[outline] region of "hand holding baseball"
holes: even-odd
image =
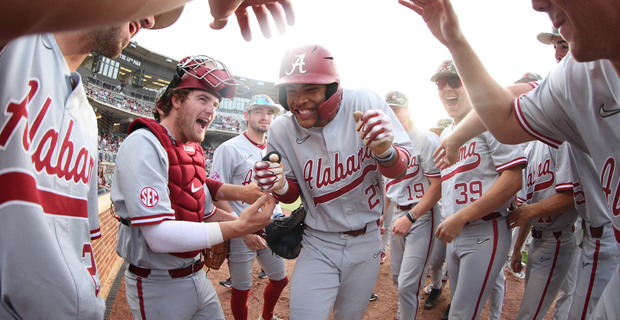
[[[363,113],[360,111],[354,111],[354,118],[357,124],[355,129],[359,132],[359,137],[363,140],[363,144],[371,149],[376,156],[380,158],[388,156],[387,152],[391,150],[392,143],[394,139],[394,133],[389,116],[379,109],[371,109]]]
[[[257,161],[254,165],[253,169],[255,181],[260,189],[265,192],[273,192],[281,189],[285,186],[286,181],[282,164],[280,162],[280,156],[276,153],[270,153],[261,161]]]

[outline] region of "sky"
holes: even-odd
[[[224,30],[211,30],[208,25],[211,19],[207,0],[195,0],[187,4],[178,22],[165,30],[143,30],[134,38],[139,44],[159,53],[179,60],[188,55],[207,55],[224,62],[234,75],[273,82],[277,81],[281,58],[288,49],[305,44],[319,44],[331,51],[339,69],[342,87],[349,88],[365,87],[383,96],[388,92],[396,90],[403,92],[408,96],[414,121],[419,128],[426,129],[435,125],[439,119],[448,116],[439,99],[436,85],[429,80],[440,64],[450,57],[449,51],[433,37],[420,16],[393,0],[292,0],[297,22],[283,35],[278,34],[272,20],[272,39],[264,39],[254,16],[250,11],[253,39],[250,43],[243,40],[233,14]],[[533,10],[529,0],[454,0],[453,5],[458,16],[463,32],[491,75],[502,85],[512,84],[527,72],[536,72],[544,77],[556,66],[553,47],[541,43],[536,39],[537,33],[550,31],[552,26],[547,15]]]

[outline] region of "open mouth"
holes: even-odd
[[[446,97],[445,100],[446,100],[446,104],[449,106],[455,106],[458,102],[458,98],[454,97]]]
[[[317,110],[311,109],[297,109],[296,111],[302,119],[303,118],[307,118],[313,115],[316,111]]]
[[[201,129],[202,130],[206,130],[209,124],[209,121],[205,119],[198,119],[196,122]]]
[[[130,39],[134,37],[138,32],[141,28],[138,22],[136,21],[132,22],[131,22],[129,26],[130,38]]]

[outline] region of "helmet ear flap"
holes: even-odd
[[[339,87],[339,84],[336,82],[332,82],[334,83],[327,84],[325,94],[325,99],[328,100],[329,100],[334,93],[336,93]]]
[[[286,86],[280,86],[279,89],[279,101],[281,105],[285,110],[290,111],[287,101]]]

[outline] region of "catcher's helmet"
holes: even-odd
[[[319,45],[303,45],[287,51],[282,60],[279,75],[280,77],[274,86],[279,87],[279,99],[282,106],[289,111],[286,92],[285,85],[290,84],[327,84],[326,101],[320,104],[318,108],[319,116],[323,119],[329,119],[339,108],[342,98],[342,90],[340,86],[340,76],[337,69],[332,54],[326,49]]]
[[[157,102],[157,108],[161,104],[163,99],[165,99],[169,90],[176,88],[182,88],[202,90],[210,93],[217,97],[220,101],[224,98],[233,99],[238,91],[241,94],[247,91],[248,87],[244,84],[236,80],[232,74],[223,63],[208,56],[201,55],[199,56],[192,56],[186,57],[179,62],[177,66],[177,72]]]

